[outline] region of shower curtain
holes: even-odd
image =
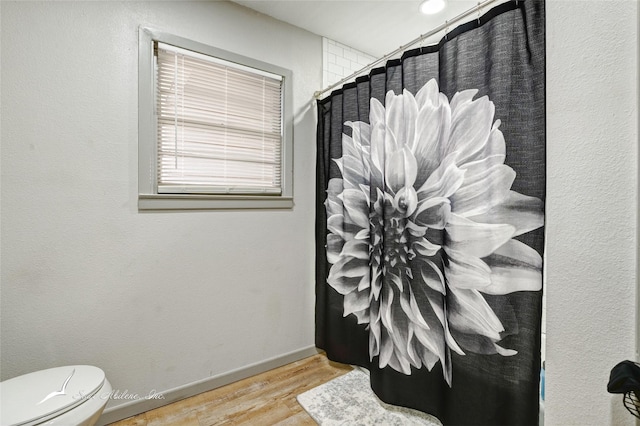
[[[385,402],[428,412],[447,424],[538,425],[545,171],[544,1],[534,0],[506,2],[448,33],[437,45],[415,49],[318,101],[316,233],[316,345],[335,361],[363,366],[369,370],[372,389]]]

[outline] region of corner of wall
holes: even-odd
[[[330,39],[323,37],[323,86],[326,87],[360,70],[377,59],[373,56]]]

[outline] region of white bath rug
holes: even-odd
[[[405,426],[423,425],[428,426],[441,426],[442,424],[437,418],[418,411],[402,407],[393,406],[380,401],[371,390],[367,370],[357,369],[297,396],[298,402],[320,426],[366,426],[370,425]]]

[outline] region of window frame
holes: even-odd
[[[138,210],[205,210],[228,209],[289,209],[293,207],[293,149],[292,74],[290,70],[208,45],[147,27],[139,27],[138,115]],[[283,82],[281,168],[281,194],[250,195],[236,194],[200,194],[194,193],[176,194],[158,193],[157,163],[157,121],[155,116],[156,84],[154,50],[153,46],[154,42],[164,43],[206,55],[282,76]]]

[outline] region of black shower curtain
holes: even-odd
[[[316,344],[331,360],[363,366],[370,371],[372,389],[383,401],[428,412],[446,424],[531,425],[538,424],[544,206],[545,194],[545,102],[544,1],[522,0],[500,4],[475,20],[453,30],[435,46],[417,48],[318,101],[316,232]]]

